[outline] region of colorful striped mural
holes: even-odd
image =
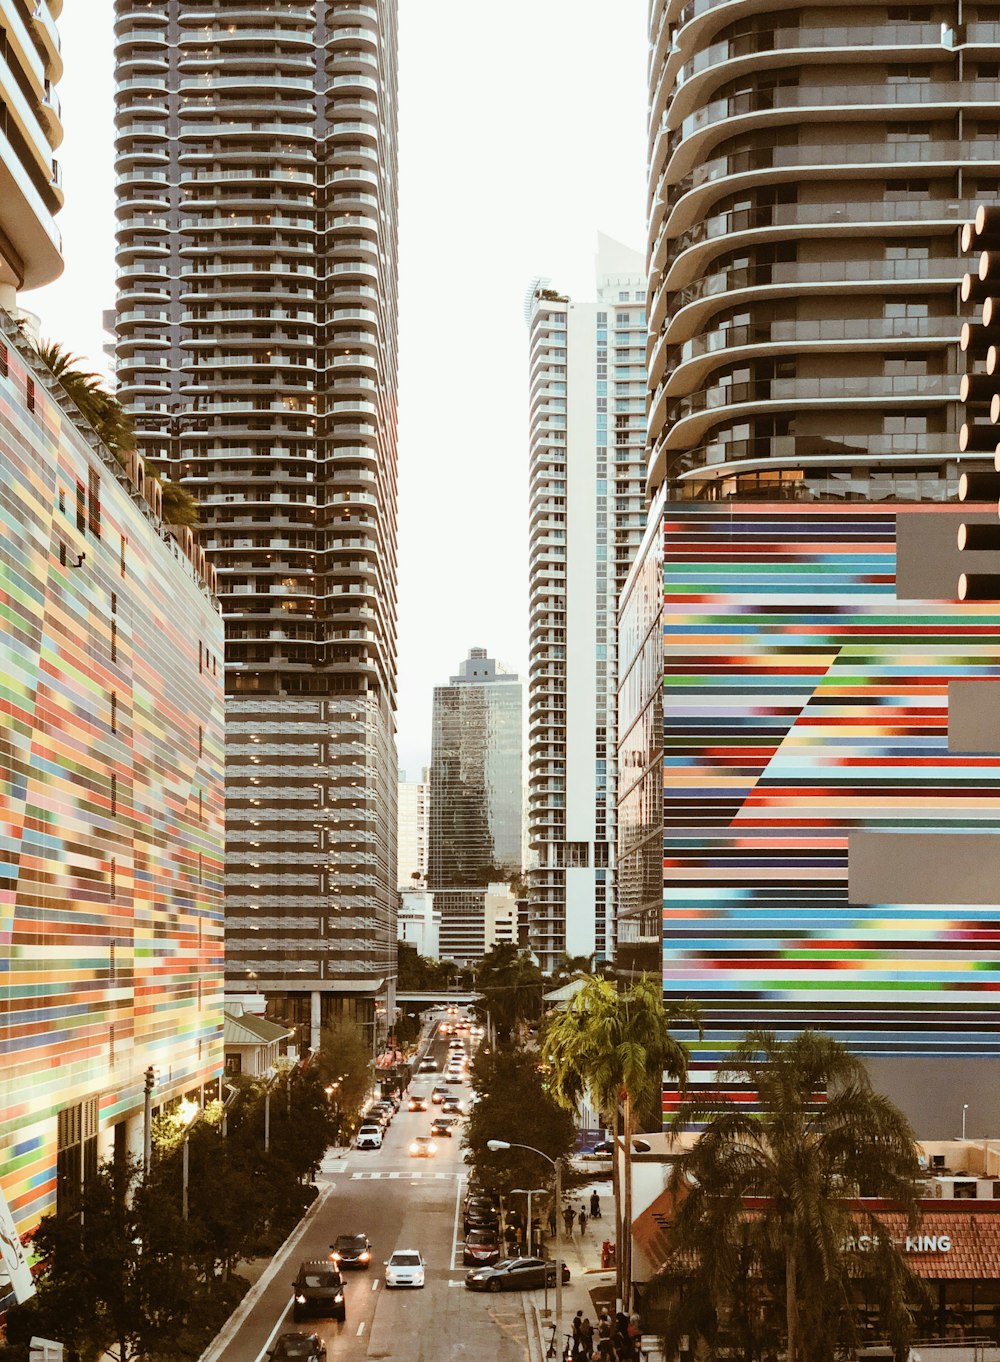
[[[111,1147],[113,1125],[128,1120],[132,1148],[143,1105],[143,1073],[149,1064],[158,1068],[157,1103],[214,1080],[222,1070],[223,632],[217,606],[194,570],[114,463],[85,439],[58,403],[42,368],[7,335],[0,366],[0,833],[0,1185],[22,1234],[55,1204],[58,1114],[85,1104],[102,1153]]]
[[[996,606],[897,597],[897,518],[955,516],[955,506],[723,504],[667,505],[663,522],[663,647],[664,985],[667,998],[695,997],[705,1010],[706,1037],[698,1052],[701,1070],[712,1072],[731,1040],[752,1026],[784,1030],[819,1025],[868,1057],[1000,1058],[1000,908],[984,902],[852,902],[848,851],[862,833],[889,832],[912,840],[890,845],[915,858],[926,852],[928,833],[995,833],[1000,827],[1000,757],[948,751],[948,682],[1000,676],[1000,615]]]

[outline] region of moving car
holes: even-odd
[[[302,1261],[293,1284],[293,1318],[297,1322],[309,1315],[319,1315],[345,1321],[346,1313],[343,1279],[337,1267],[329,1261]]]
[[[428,1102],[427,1095],[423,1092],[415,1092],[411,1094],[408,1103],[408,1110],[411,1112],[418,1111],[422,1112],[427,1110]]]
[[[450,1096],[445,1098],[442,1104],[442,1112],[459,1116],[464,1114],[464,1108],[460,1099],[456,1096]]]
[[[432,1089],[431,1100],[434,1105],[440,1105],[448,1093],[447,1089],[444,1085],[444,1079]]]
[[[355,1142],[355,1148],[359,1150],[364,1149],[379,1149],[382,1144],[382,1128],[378,1123],[367,1122],[360,1127]]]
[[[424,1262],[419,1252],[415,1250],[396,1250],[385,1264],[385,1288],[408,1286],[422,1289],[425,1284],[425,1273]]]
[[[463,1265],[485,1266],[495,1264],[500,1258],[500,1248],[497,1232],[490,1229],[472,1229],[467,1233],[463,1249]]]
[[[331,1259],[340,1268],[369,1268],[371,1263],[371,1244],[364,1232],[339,1236],[331,1247]]]
[[[316,1333],[309,1334],[301,1332],[284,1332],[277,1339],[275,1345],[267,1355],[269,1362],[326,1362],[327,1352],[325,1343]]]
[[[446,1137],[451,1138],[453,1135],[453,1129],[458,1123],[457,1117],[437,1116],[432,1120],[430,1128],[430,1133],[432,1137]],[[442,1110],[446,1109],[442,1106]]]
[[[418,1066],[418,1073],[435,1073],[437,1066],[435,1060],[428,1056],[421,1060]]]
[[[409,1150],[411,1157],[433,1157],[437,1151],[437,1147],[433,1139],[429,1136],[417,1135],[410,1144]]]
[[[466,1275],[465,1284],[468,1289],[495,1292],[506,1290],[529,1289],[556,1285],[556,1267],[554,1262],[547,1262],[538,1258],[517,1258],[500,1259],[493,1265],[474,1269]],[[563,1263],[562,1279],[564,1284],[570,1280],[569,1268]]]

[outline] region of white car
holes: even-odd
[[[362,1124],[356,1138],[355,1145],[356,1149],[380,1149],[383,1142],[382,1129],[377,1123]]]
[[[396,1250],[385,1264],[385,1284],[386,1288],[408,1286],[422,1289],[425,1284],[425,1271],[424,1260],[417,1250]]]

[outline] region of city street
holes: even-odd
[[[218,1362],[261,1362],[281,1331],[297,1329],[317,1332],[326,1342],[329,1362],[357,1362],[368,1357],[403,1362],[440,1362],[444,1359],[495,1357],[500,1362],[519,1362],[526,1354],[525,1318],[520,1292],[494,1296],[467,1292],[462,1284],[467,1270],[461,1263],[461,1210],[467,1176],[459,1136],[438,1139],[435,1158],[412,1158],[407,1150],[414,1135],[428,1133],[433,1111],[408,1113],[404,1104],[389,1127],[381,1151],[350,1151],[345,1157],[329,1157],[318,1179],[323,1204],[228,1346],[218,1356]],[[312,1320],[296,1325],[292,1318],[290,1286],[301,1260],[324,1258],[338,1233],[367,1232],[374,1250],[370,1270],[345,1272],[346,1321]],[[421,1290],[385,1290],[383,1263],[395,1249],[419,1249],[426,1263],[426,1286]],[[441,1071],[446,1061],[447,1041],[436,1037],[430,1050]],[[430,1091],[436,1076],[414,1076],[410,1089]],[[464,1097],[469,1091],[465,1083],[454,1090]]]

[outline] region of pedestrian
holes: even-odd
[[[601,1213],[600,1198],[595,1189],[591,1194],[590,1199],[590,1219],[601,1219]]]
[[[581,1328],[583,1317],[582,1310],[578,1309],[572,1321],[571,1327],[572,1339],[572,1347],[571,1354],[572,1358],[576,1359],[580,1357],[582,1350],[582,1339]]]
[[[602,1362],[612,1362],[613,1356],[613,1347],[611,1333],[611,1322],[606,1310],[601,1315],[598,1331],[598,1354]]]
[[[581,1238],[583,1237],[587,1222],[587,1216],[584,1207],[581,1205],[577,1219],[578,1221]]]
[[[580,1329],[581,1339],[581,1344],[583,1356],[590,1362],[593,1356],[594,1342],[593,1327],[588,1317],[583,1317]]]
[[[564,1210],[563,1215],[566,1234],[571,1240],[572,1236],[573,1227],[575,1216],[571,1206],[567,1206]]]
[[[548,1212],[548,1218],[549,1236],[554,1237],[556,1233],[557,1223],[556,1211],[554,1201]]]

